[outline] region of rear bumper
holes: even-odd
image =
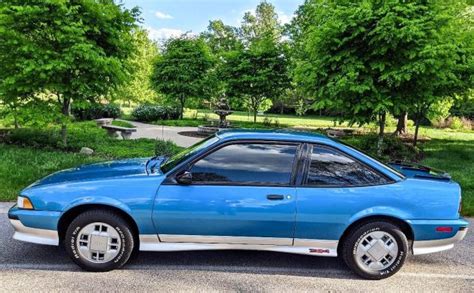
[[[467,227],[461,227],[453,237],[443,239],[429,240],[421,240],[413,242],[413,254],[418,255],[438,252],[450,249],[454,247],[454,244],[464,239],[467,233],[468,229]]]

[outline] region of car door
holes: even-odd
[[[389,207],[397,204],[399,200],[390,186],[394,181],[353,157],[333,147],[315,144],[308,144],[305,148],[305,161],[302,179],[297,189],[298,196],[295,238],[295,245],[305,244],[310,246],[311,240],[330,240],[338,240],[353,217],[362,211],[366,211],[373,207]]]
[[[215,243],[241,244],[292,245],[294,232],[296,200],[295,195],[294,174],[297,167],[300,145],[296,143],[247,141],[225,143],[216,147],[169,176],[158,191],[153,212],[153,218],[160,240],[166,242]],[[190,184],[179,184],[174,177],[188,171],[192,177]]]

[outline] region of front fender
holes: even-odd
[[[83,205],[103,205],[112,207],[117,208],[125,212],[129,215],[133,214],[132,213],[131,209],[124,203],[116,199],[110,197],[100,196],[88,196],[84,197],[76,198],[64,207],[62,214],[66,213],[70,210],[76,207]]]

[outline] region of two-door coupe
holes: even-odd
[[[236,249],[262,250],[321,256],[341,256],[350,268],[364,278],[380,279],[393,275],[401,268],[408,253],[419,254],[430,253],[450,249],[466,235],[468,222],[460,217],[461,190],[459,185],[444,174],[435,172],[427,168],[398,164],[387,166],[353,148],[321,135],[298,132],[270,131],[224,131],[210,137],[172,157],[156,157],[149,159],[135,159],[88,165],[55,173],[36,182],[22,191],[18,198],[17,205],[10,209],[8,216],[15,230],[14,239],[35,243],[51,245],[63,244],[75,263],[89,271],[107,271],[123,266],[135,250],[148,251],[166,251]]]

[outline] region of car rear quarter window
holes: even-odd
[[[358,161],[334,149],[315,145],[312,149],[309,167],[305,185],[316,186],[332,186],[336,187],[357,186],[377,185],[390,183],[383,175],[382,175]]]
[[[261,143],[240,143],[225,146],[197,161],[191,169],[193,179],[193,183],[228,184],[261,184],[290,185],[293,167],[298,145],[273,144]]]

